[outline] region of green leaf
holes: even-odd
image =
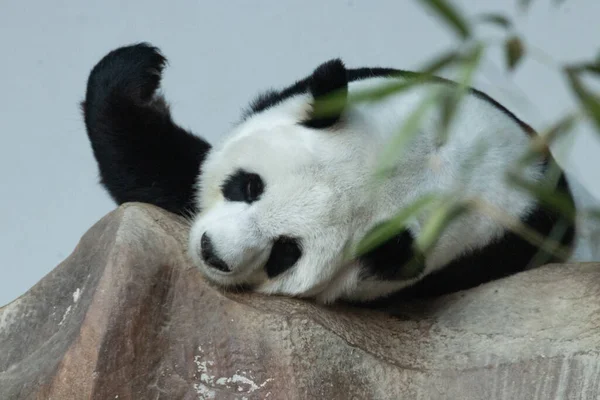
[[[465,203],[454,202],[449,199],[435,209],[426,222],[416,240],[415,246],[420,252],[427,253],[437,242],[450,223],[463,214],[468,211],[468,207]]]
[[[447,141],[450,126],[458,108],[459,103],[462,96],[461,90],[457,87],[450,87],[441,94],[440,99],[440,124],[435,146],[439,148],[444,145]]]
[[[436,12],[438,16],[452,28],[463,39],[468,39],[471,35],[469,24],[466,19],[446,0],[420,0],[431,9]]]
[[[591,63],[584,65],[583,69],[584,69],[585,72],[588,72],[596,74],[600,74],[600,62],[595,62],[597,63]]]
[[[475,21],[485,23],[492,24],[500,27],[507,30],[512,28],[512,24],[508,17],[501,14],[495,13],[486,13],[482,14],[475,18]]]
[[[377,87],[362,90],[352,94],[349,100],[350,103],[369,102],[381,101],[387,97],[410,89],[418,85],[431,81],[436,73],[442,69],[458,61],[460,56],[457,52],[451,51],[433,59],[427,63],[421,68],[421,72],[410,72],[406,71],[399,74],[399,80]],[[323,107],[328,107],[326,99],[321,105]],[[336,111],[336,103],[331,105],[333,111]],[[333,99],[334,103],[337,100]]]
[[[479,213],[487,216],[499,223],[507,229],[536,247],[553,254],[559,258],[564,258],[569,256],[569,251],[559,243],[548,243],[547,238],[536,230],[532,228],[518,219],[508,214],[500,208],[481,199],[473,198],[469,202],[472,207]],[[552,234],[558,233],[553,230]],[[560,224],[563,225],[561,220]]]
[[[445,53],[440,56],[433,59],[420,68],[420,74],[426,76],[435,74],[442,69],[448,66],[457,61],[460,57],[460,53],[454,50]]]
[[[531,5],[532,1],[533,0],[519,0],[519,8],[524,12],[528,11]]]
[[[566,68],[576,73],[588,72],[591,73],[596,74],[600,74],[600,60],[598,60],[591,62],[587,63],[583,63],[577,64]]]
[[[435,202],[438,197],[431,195],[421,197],[405,207],[401,209],[399,213],[389,220],[379,224],[369,231],[362,240],[358,243],[354,252],[354,257],[358,257],[369,252],[401,232],[406,226],[408,220]]]
[[[573,129],[578,120],[576,115],[571,114],[562,118],[538,135],[532,140],[530,149],[528,151],[519,161],[519,166],[522,167],[530,163],[539,158],[541,154],[548,152],[550,147],[556,140],[565,135]]]
[[[523,44],[520,38],[516,36],[511,36],[506,40],[505,45],[505,57],[508,69],[512,71],[521,61],[525,53],[525,49]]]
[[[571,114],[564,117],[552,126],[543,134],[544,142],[548,144],[552,144],[553,142],[573,129],[578,119],[577,116]]]
[[[430,109],[437,101],[439,89],[431,91],[430,95],[425,97],[416,108],[406,119],[401,126],[398,132],[391,140],[381,156],[380,165],[376,171],[376,177],[384,179],[389,171],[395,167],[397,161],[419,131],[422,120]]]
[[[587,210],[586,213],[589,217],[599,222],[600,222],[600,209],[593,209],[591,210]]]
[[[561,243],[571,224],[564,219],[560,219],[552,229],[547,237],[538,244],[533,244],[539,249],[529,263],[530,268],[543,265],[551,261],[553,257],[558,258],[558,261],[567,261],[568,254],[564,254],[561,250]]]
[[[398,74],[399,79],[390,83],[373,88],[364,89],[351,94],[347,99],[345,90],[335,91],[319,99],[318,108],[315,109],[315,116],[320,117],[327,117],[333,115],[338,115],[348,104],[364,102],[374,102],[381,101],[388,97],[410,89],[418,85],[430,81],[437,72],[446,67],[456,62],[460,59],[460,55],[455,51],[450,51],[445,53],[440,56],[435,58],[427,63],[422,67],[421,72],[415,72],[405,71]]]
[[[376,172],[376,176],[385,179],[385,175],[394,168],[396,162],[406,148],[418,133],[423,119],[428,111],[439,101],[447,100],[442,105],[442,111],[440,132],[438,140],[440,143],[445,141],[449,126],[456,110],[457,104],[466,93],[470,85],[474,73],[483,53],[484,48],[482,44],[478,44],[471,52],[461,58],[463,65],[463,75],[461,80],[454,88],[455,95],[449,99],[439,95],[454,87],[449,85],[437,86],[432,87],[431,93],[422,100],[419,104],[405,120],[401,126],[398,132],[392,139],[381,156],[381,160],[380,165]],[[453,54],[441,59],[444,62],[437,62],[432,65],[437,68],[448,63],[451,60],[457,60],[461,57]],[[424,77],[418,76],[416,79],[429,79],[429,74]]]
[[[507,178],[510,183],[523,190],[529,193],[544,205],[553,209],[561,214],[570,221],[574,220],[576,216],[576,210],[572,198],[565,193],[546,183],[534,183],[526,180],[518,172],[512,171],[507,172]]]
[[[578,69],[566,68],[565,72],[566,72],[569,82],[573,91],[576,95],[580,103],[583,107],[586,113],[595,125],[600,134],[600,97],[585,88],[576,70]]]
[[[404,280],[413,279],[419,276],[425,269],[426,265],[425,261],[425,257],[417,251],[413,250],[414,254],[413,258],[409,261],[397,271],[395,275],[395,279]]]
[[[479,166],[483,164],[484,160],[487,156],[491,149],[490,144],[486,141],[478,141],[475,145],[474,149],[466,154],[464,154],[460,163],[457,176],[460,176],[462,184],[466,186],[472,182],[473,176],[477,174]]]
[[[313,106],[313,114],[315,117],[322,118],[331,116],[335,115],[339,115],[342,110],[347,107],[347,99],[346,90],[337,90],[333,92],[321,97],[315,101],[315,103]]]
[[[484,47],[482,44],[478,44],[463,60],[461,75],[456,85],[450,86],[441,97],[441,125],[437,140],[437,146],[439,147],[446,143],[450,125],[463,98],[468,92],[472,82],[474,74],[482,58]]]
[[[375,102],[384,100],[385,98],[408,90],[420,83],[418,79],[414,79],[401,79],[384,85],[380,85],[377,87],[365,89],[353,93],[349,99],[349,102],[353,103],[368,102]]]

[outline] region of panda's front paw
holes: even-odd
[[[120,47],[110,52],[101,59],[91,71],[88,81],[87,102],[95,103],[116,100],[125,98],[136,103],[147,103],[152,100],[156,91],[160,85],[162,72],[167,62],[166,58],[161,54],[159,49],[147,43],[139,43],[134,45]]]

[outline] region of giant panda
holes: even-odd
[[[157,48],[145,42],[117,48],[103,57],[91,70],[82,107],[86,130],[99,168],[101,183],[117,204],[143,201],[190,219],[188,255],[209,282],[224,290],[243,289],[264,294],[308,298],[321,303],[345,302],[366,303],[387,299],[411,299],[438,296],[467,289],[533,267],[540,249],[485,213],[469,210],[450,223],[433,247],[422,254],[415,245],[429,214],[412,217],[401,232],[366,253],[348,258],[353,245],[420,196],[451,191],[457,196],[476,196],[505,213],[510,219],[525,224],[545,238],[560,226],[559,243],[567,249],[573,249],[577,234],[575,222],[506,181],[506,170],[519,161],[531,144],[534,130],[504,107],[477,89],[470,89],[458,108],[446,141],[439,144],[435,131],[441,115],[434,111],[426,115],[408,151],[401,152],[383,179],[373,179],[379,160],[399,127],[428,93],[427,88],[454,84],[441,78],[374,102],[350,102],[359,91],[410,78],[415,73],[387,68],[347,68],[339,58],[319,64],[308,76],[280,90],[267,90],[251,102],[229,134],[214,146],[175,123],[160,89],[161,76],[167,60]],[[550,180],[549,167],[553,161],[550,152],[543,152],[524,169],[524,177],[535,183]],[[341,96],[345,104],[334,113],[319,113],[320,100],[333,93]],[[561,171],[556,189],[572,199],[567,181]],[[414,275],[407,275],[404,267],[414,260],[420,267]],[[479,160],[469,157],[482,143],[487,150]],[[544,262],[566,260],[548,254]],[[471,172],[467,179],[461,172],[465,168]]]

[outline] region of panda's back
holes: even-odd
[[[529,151],[531,138],[529,133],[518,120],[485,98],[471,91],[461,101],[444,140],[440,142],[441,117],[437,106],[430,107],[419,122],[419,127],[412,138],[404,143],[404,148],[390,148],[406,123],[435,90],[444,89],[449,85],[443,81],[437,81],[403,91],[376,102],[355,103],[349,111],[349,126],[359,125],[366,146],[376,142],[372,162],[368,167],[374,171],[387,161],[386,154],[394,154],[395,171],[388,185],[388,197],[402,206],[431,191],[441,191],[459,189],[466,195],[483,197],[496,206],[512,211],[513,216],[522,215],[532,202],[520,191],[507,183],[506,174],[517,165],[522,157]],[[349,86],[350,98],[367,90],[388,85],[399,78],[373,77],[353,81]],[[526,178],[538,181],[546,165],[541,160],[524,169]]]

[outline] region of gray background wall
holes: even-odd
[[[304,0],[208,1],[105,0],[101,2],[6,0],[0,5],[0,136],[0,305],[18,297],[71,253],[83,232],[115,206],[97,183],[97,171],[77,104],[83,97],[88,71],[110,49],[136,41],[149,41],[161,48],[170,61],[163,85],[177,121],[212,141],[224,133],[256,91],[271,86],[284,85],[310,72],[318,63],[340,55],[349,66],[378,65],[413,69],[453,43],[455,37],[414,0],[346,0],[308,1]],[[515,0],[464,0],[455,2],[471,13],[502,11],[517,16],[517,27],[535,46],[560,61],[571,61],[596,55],[600,45],[599,0],[566,0],[561,8],[552,7],[553,0],[533,0],[533,8],[527,16],[519,16]],[[476,85],[507,105],[538,129],[570,109],[574,102],[556,69],[538,60],[527,60],[513,76],[502,73],[501,52],[497,49],[489,53]],[[587,126],[579,128],[571,146],[559,154],[559,158],[596,196],[600,197],[600,143]],[[496,30],[486,30],[486,35],[498,35]]]

